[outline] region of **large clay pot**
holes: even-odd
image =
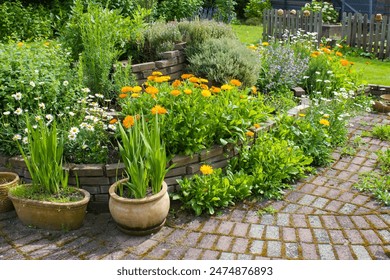
[[[0,213],[9,211],[13,210],[13,205],[11,201],[8,197],[8,193],[9,189],[13,187],[18,185],[20,180],[18,174],[10,172],[0,172]]]
[[[81,227],[85,218],[87,205],[90,199],[90,194],[85,189],[74,188],[84,196],[82,200],[79,201],[62,203],[54,202],[41,201],[16,197],[9,193],[9,197],[14,205],[17,214],[22,223],[29,226],[32,226],[44,229],[55,230],[73,230]]]
[[[109,192],[110,196],[109,205],[110,212],[119,229],[124,232],[130,235],[147,235],[159,231],[165,223],[170,207],[170,201],[167,189],[167,184],[163,182],[162,190],[158,193],[141,199],[133,199],[120,197],[116,192],[118,186],[128,181],[126,177],[110,186]]]

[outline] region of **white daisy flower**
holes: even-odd
[[[18,92],[12,95],[12,97],[16,100],[21,100],[22,99],[22,95],[21,92]]]
[[[7,112],[2,113],[7,116],[8,115],[10,115],[10,111],[5,111]]]
[[[31,87],[35,87],[37,85],[32,81],[30,81],[30,85]]]
[[[79,129],[77,127],[73,127],[70,129],[70,133],[72,134],[76,134],[76,136],[79,132]]]
[[[22,139],[21,135],[17,134],[13,136],[12,140],[15,141]]]
[[[21,115],[23,112],[23,110],[21,108],[17,108],[14,113],[17,115]]]
[[[74,134],[69,134],[68,137],[69,140],[74,141],[76,139],[76,135]]]
[[[64,87],[68,86],[69,82],[65,80],[64,82],[63,80],[63,86],[66,86]]]

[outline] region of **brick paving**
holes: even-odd
[[[83,228],[69,232],[48,231],[26,227],[19,222],[14,211],[0,214],[0,259],[34,259],[55,260],[59,259],[78,260],[89,259],[93,260],[102,259],[108,260],[117,259],[189,259],[221,259],[225,260],[284,259],[390,259],[390,208],[382,205],[368,194],[358,192],[352,185],[358,180],[358,174],[376,169],[375,151],[389,148],[389,143],[367,137],[362,137],[363,142],[354,156],[342,156],[336,151],[333,155],[335,160],[329,167],[320,169],[315,175],[311,175],[297,183],[293,189],[287,191],[283,201],[269,201],[240,203],[231,208],[222,210],[219,215],[198,217],[183,211],[172,211],[169,215],[166,225],[156,234],[144,237],[133,237],[125,235],[117,229],[109,213],[97,214],[88,213]],[[352,140],[376,124],[390,124],[390,117],[382,114],[368,114],[354,118],[351,122],[350,135]],[[259,218],[257,211],[265,205],[271,205],[278,210],[274,215],[266,214]]]

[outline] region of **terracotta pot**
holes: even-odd
[[[122,184],[128,181],[128,177],[111,185],[109,192],[110,196],[109,205],[110,212],[119,229],[124,232],[131,235],[147,235],[159,231],[165,223],[170,207],[170,201],[167,189],[167,184],[163,182],[162,190],[158,193],[141,199],[133,199],[121,197],[116,193],[118,185]]]
[[[8,197],[8,193],[9,189],[13,187],[18,185],[20,180],[18,174],[10,172],[0,172],[0,213],[10,211],[14,209],[13,205],[11,201]]]
[[[86,190],[75,188],[78,191],[84,196],[82,200],[73,202],[60,203],[54,202],[41,201],[16,197],[9,193],[9,197],[14,205],[17,214],[22,223],[28,226],[32,226],[44,229],[55,230],[73,230],[81,227],[85,218],[87,205],[90,199],[90,194]]]

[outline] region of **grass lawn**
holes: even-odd
[[[375,59],[369,59],[361,57],[348,57],[347,60],[354,62],[353,68],[359,73],[361,73],[363,82],[367,82],[369,84],[385,85],[390,86],[390,61],[383,61]]]
[[[232,27],[237,36],[240,41],[246,44],[257,44],[262,38],[262,34],[263,30],[262,26],[258,26],[238,25],[232,25]]]

